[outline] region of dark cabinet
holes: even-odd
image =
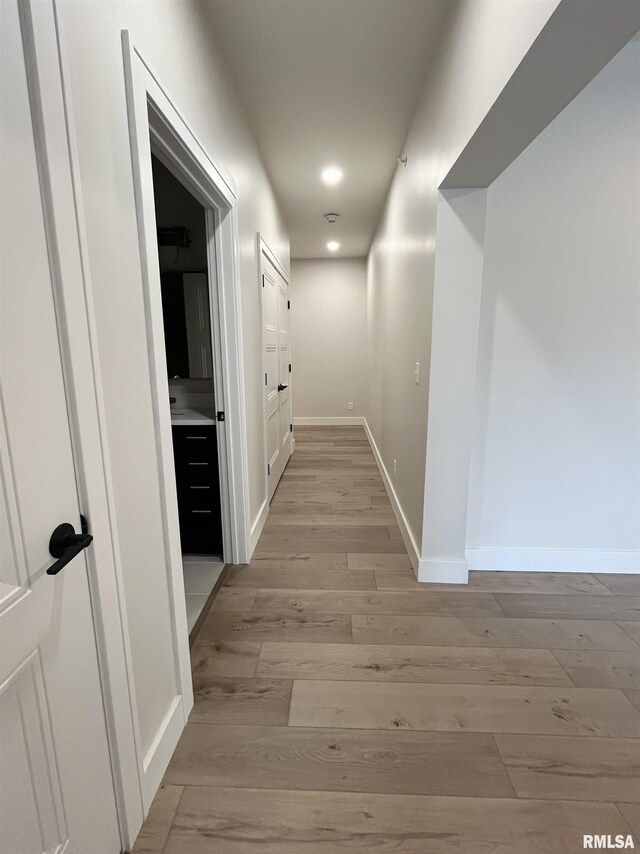
[[[177,426],[172,427],[182,551],[187,554],[223,554],[216,426]]]

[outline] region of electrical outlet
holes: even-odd
[[[349,402],[348,404],[348,408],[349,410],[353,410],[354,408],[354,404],[353,402]]]
[[[395,477],[397,474],[397,462],[395,458],[393,461],[393,473]]]
[[[414,375],[415,377],[415,382],[418,386],[420,383],[420,362],[416,362],[415,365]]]

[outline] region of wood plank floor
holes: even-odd
[[[296,429],[296,449],[274,497],[271,512],[250,567],[233,568],[207,616],[192,649],[195,707],[134,849],[135,854],[336,854],[347,852],[418,854],[500,854],[582,852],[584,834],[635,834],[635,846],[640,848],[640,577],[553,573],[472,573],[469,586],[420,585],[416,581],[364,431],[356,427]]]

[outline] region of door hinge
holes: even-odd
[[[270,476],[270,464],[268,464],[267,468],[268,472],[268,476]]]
[[[287,302],[287,308],[289,309],[291,308],[291,304],[289,300]]]
[[[263,273],[262,275],[262,286],[264,289],[265,285],[265,277]]]
[[[226,421],[225,420],[225,412],[223,411],[218,411],[216,414],[217,421],[222,422]]]
[[[268,376],[266,372],[265,374],[265,385],[269,384],[268,383]]]
[[[290,432],[293,432],[293,425],[291,422],[290,427]]]
[[[288,368],[289,372],[290,374],[292,370],[292,366],[290,362]]]

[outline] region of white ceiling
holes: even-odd
[[[384,202],[426,74],[456,4],[451,0],[202,0],[204,8],[236,82],[290,232],[292,258],[357,257],[367,254]],[[338,164],[344,171],[344,180],[337,188],[325,188],[319,174],[326,164]],[[336,210],[342,216],[336,225],[325,224],[323,213]],[[329,239],[339,240],[341,248],[333,257],[325,247]]]

